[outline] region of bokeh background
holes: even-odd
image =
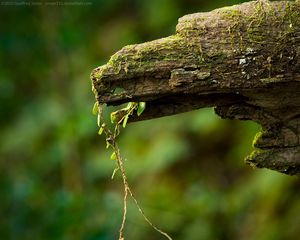
[[[184,14],[210,10],[219,7],[234,4],[240,1],[171,0],[90,0],[65,5],[66,1],[47,5],[39,1],[34,7],[32,2],[24,1],[18,4],[0,4],[0,168],[0,239],[45,240],[110,240],[117,239],[122,216],[122,202],[123,188],[121,178],[117,175],[113,181],[110,177],[116,164],[108,158],[111,153],[105,149],[105,138],[97,135],[96,118],[90,113],[94,102],[89,75],[93,69],[107,62],[112,54],[127,44],[139,43],[170,35],[174,32],[177,19]],[[252,151],[252,139],[260,127],[252,122],[241,122],[222,120],[215,116],[211,108],[160,119],[131,124],[122,132],[119,139],[130,183],[138,200],[151,220],[177,240],[236,239],[267,240],[300,239],[300,179],[267,170],[253,169],[243,163],[243,158]],[[130,200],[126,230],[126,240],[157,240],[163,238],[145,223],[132,202]]]

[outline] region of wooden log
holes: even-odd
[[[254,144],[257,150],[247,158],[246,162],[258,167],[265,167],[289,174],[300,174],[300,2],[280,1],[276,2],[262,1],[254,1],[218,9],[209,12],[187,15],[179,19],[175,34],[169,37],[141,44],[127,46],[112,56],[110,60],[106,65],[96,68],[91,75],[94,93],[99,104],[117,105],[132,101],[138,102],[143,101],[147,102],[146,110],[140,117],[134,116],[131,121],[137,121],[170,115],[205,107],[214,107],[217,114],[224,118],[247,120],[253,120],[262,125],[262,131],[257,136]]]

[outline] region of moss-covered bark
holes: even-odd
[[[300,3],[284,1],[278,2],[256,1],[219,9],[205,13],[198,13],[185,16],[179,19],[175,35],[150,42],[125,47],[111,57],[110,61],[105,65],[94,70],[91,75],[93,83],[93,89],[99,104],[105,103],[115,105],[131,101],[147,101],[147,109],[138,120],[160,117],[209,106],[216,107],[216,113],[225,118],[244,119],[251,119],[263,125],[263,131],[255,141],[254,146],[264,151],[257,151],[247,158],[247,162],[259,167],[266,167],[290,174],[300,174],[300,166],[299,152],[300,144]],[[122,91],[115,94],[117,88]]]

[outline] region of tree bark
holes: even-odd
[[[132,121],[137,121],[175,114],[204,107],[215,107],[215,112],[223,118],[246,120],[253,120],[261,124],[262,130],[255,139],[254,145],[257,149],[245,161],[253,166],[268,168],[292,175],[300,173],[300,2],[282,1],[278,2],[260,1],[253,1],[242,4],[218,9],[210,12],[187,15],[179,19],[175,34],[169,37],[141,44],[127,46],[112,56],[110,60],[106,65],[96,68],[91,75],[95,95],[99,104],[117,105],[131,101],[146,101],[147,105],[145,112],[139,117],[133,116]]]

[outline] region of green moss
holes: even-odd
[[[298,25],[299,28],[300,16],[300,6],[299,4],[295,4],[288,2],[286,2],[285,11],[280,20],[281,20],[281,23],[288,21],[289,24]]]
[[[250,42],[255,43],[261,44],[266,42],[266,37],[267,36],[263,35],[262,34],[261,28],[260,30],[257,26],[253,26],[248,28],[247,29],[247,36],[250,41]]]
[[[277,25],[281,26],[282,30],[280,34],[277,38],[276,44],[273,51],[272,58],[277,58],[282,55],[282,54],[288,46],[289,47],[293,46],[295,44],[293,39],[299,31],[300,29],[300,5],[295,4],[290,2],[286,2],[285,5],[284,11],[277,21]]]
[[[251,15],[246,17],[248,23],[246,27],[246,31],[247,37],[252,43],[259,43],[261,44],[266,42],[266,40],[267,34],[261,34],[266,30],[262,31],[261,27],[263,26],[265,21],[270,21],[269,17],[272,11],[271,12],[270,8],[265,8],[266,4],[264,4],[260,1],[257,1],[255,9],[253,14]]]
[[[255,149],[255,150],[251,152],[251,154],[247,156],[244,160],[244,161],[252,167],[254,168],[261,167],[260,160],[262,153],[266,152],[265,151],[260,149]]]
[[[260,140],[263,134],[263,130],[262,130],[256,134],[252,142],[252,147],[255,147],[257,143],[259,140],[259,138]]]
[[[229,33],[231,44],[232,49],[235,49],[236,47],[236,43],[240,44],[239,48],[242,48],[243,42],[242,44],[241,30],[242,24],[243,26],[242,20],[244,15],[241,10],[232,8],[232,7],[221,8],[221,18],[230,22],[229,26],[224,34],[224,35],[228,35]]]
[[[267,21],[268,16],[271,11],[267,3],[263,3],[260,1],[255,2],[255,9],[252,15],[246,15],[238,9],[233,9],[229,8],[222,11],[221,15],[223,19],[226,19],[231,22],[231,23],[227,29],[229,35],[231,39],[232,47],[235,47],[235,44],[238,43],[239,49],[243,50],[246,46],[244,37],[241,33],[242,29],[246,29],[246,36],[250,42],[255,43],[265,43],[266,36],[262,35],[261,27],[265,21]]]
[[[176,50],[184,47],[182,39],[179,35],[174,35],[169,37],[141,44],[135,45],[129,45],[123,48],[118,52],[111,57],[109,61],[101,70],[97,72],[96,77],[100,80],[101,76],[103,77],[106,73],[115,74],[128,74],[131,69],[135,72],[143,70],[143,68],[148,67],[151,63],[155,64],[156,60],[171,59],[169,60],[176,59],[175,54]],[[154,55],[153,53],[157,53]]]
[[[220,9],[222,10],[221,15],[222,18],[231,20],[236,21],[236,20],[241,18],[243,15],[243,13],[238,9],[232,9],[232,7],[228,7]]]

